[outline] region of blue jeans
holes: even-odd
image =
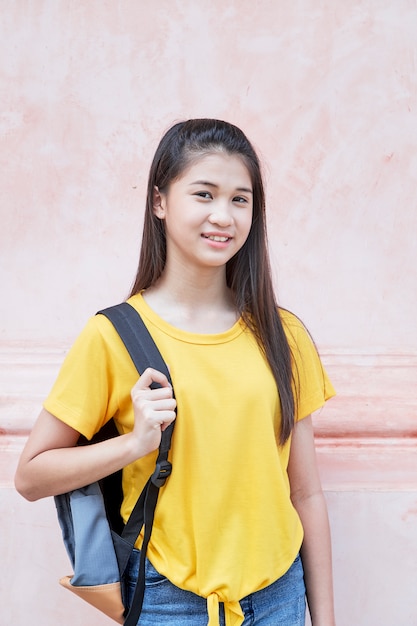
[[[267,587],[251,594],[242,599],[240,603],[245,618],[242,626],[305,626],[305,587],[301,560],[298,555],[289,570],[279,579]],[[191,592],[180,589],[158,573],[147,559],[145,572],[146,584],[143,607],[138,626],[207,626],[208,619],[206,599]],[[128,603],[132,601],[135,583],[138,575],[140,551],[135,550],[129,562],[126,594]],[[225,626],[223,606],[220,602],[220,625]]]

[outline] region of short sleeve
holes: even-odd
[[[114,360],[109,342],[103,336],[102,329],[112,332],[108,328],[109,322],[99,316],[90,319],[76,340],[66,357],[51,391],[44,403],[44,408],[52,414],[88,438],[92,437],[117,411],[119,402],[118,391],[114,383]]]
[[[284,326],[290,346],[293,360],[294,384],[296,391],[296,419],[299,420],[309,415],[323,406],[326,401],[335,395],[335,390],[322,363],[316,347],[310,335],[300,320],[294,315],[285,311],[282,315]]]

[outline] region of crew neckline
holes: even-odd
[[[220,343],[224,343],[232,340],[243,332],[246,326],[241,317],[227,330],[219,333],[196,333],[184,330],[172,325],[155,312],[146,301],[142,292],[131,297],[128,301],[140,314],[144,318],[151,324],[167,335],[179,340],[189,343],[209,344]]]

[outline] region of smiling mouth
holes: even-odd
[[[223,243],[228,241],[232,238],[225,236],[206,235],[203,235],[203,237],[216,242],[223,242]]]

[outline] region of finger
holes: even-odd
[[[171,411],[162,411],[157,413],[159,414],[153,418],[153,428],[157,429],[159,428],[163,431],[175,420],[176,416],[175,412]]]
[[[156,400],[149,400],[143,396],[139,396],[133,400],[135,407],[139,409],[143,415],[145,419],[152,416],[155,412],[156,413],[163,411],[168,411],[172,412],[175,411],[176,405],[175,399],[171,398],[162,399]]]
[[[135,386],[131,392],[131,398],[133,403],[137,404],[153,402],[152,403],[159,401],[166,400],[172,401],[173,397],[172,388],[159,388],[151,389],[147,386],[145,389],[141,389]]]
[[[151,410],[155,410],[170,409],[175,410],[176,405],[176,401],[172,394],[172,389],[168,387],[161,387],[157,389],[150,389],[148,387],[145,389],[132,389],[131,395],[132,401],[134,406],[143,411],[147,406]]]
[[[133,389],[137,388],[140,389],[151,388],[152,383],[156,382],[164,388],[166,387],[171,388],[171,384],[169,382],[167,378],[163,373],[158,370],[151,368],[147,368],[142,374]]]
[[[173,419],[167,420],[161,425],[161,430],[164,431],[169,427],[176,418],[176,414],[174,413]]]

